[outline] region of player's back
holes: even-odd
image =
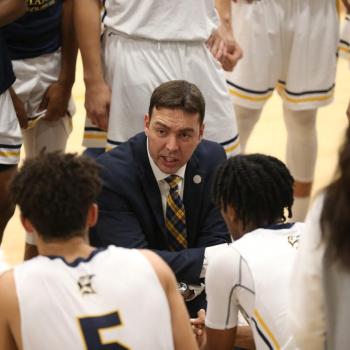
[[[294,224],[278,224],[270,227],[255,230],[247,234],[237,241],[232,245],[240,254],[248,266],[254,282],[254,308],[248,312],[254,336],[255,345],[257,349],[295,349],[294,341],[287,323],[287,315],[289,296],[289,286],[294,260],[296,256],[296,250],[303,227],[301,223]]]
[[[104,345],[114,349],[161,349],[172,350],[173,346],[170,313],[166,296],[156,274],[148,261],[139,251],[120,248],[110,246],[106,249],[96,250],[86,259],[79,259],[69,264],[59,257],[38,257],[15,268],[15,279],[20,311],[22,342],[24,350],[65,350],[102,349]]]

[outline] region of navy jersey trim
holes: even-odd
[[[72,267],[76,267],[81,263],[86,263],[90,261],[99,253],[106,250],[108,248],[95,248],[97,249],[93,250],[87,258],[82,258],[80,257],[70,263],[66,261],[64,257],[60,256],[45,256],[51,260],[57,259],[61,259],[67,266]]]

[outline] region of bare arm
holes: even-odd
[[[220,24],[218,28],[210,37],[207,42],[208,47],[214,56],[222,65],[224,70],[228,71],[232,71],[234,67],[238,61],[242,56],[242,51],[238,44],[235,41],[232,28],[231,3],[232,0],[215,0],[215,6],[219,15],[220,19]]]
[[[111,97],[110,88],[106,83],[103,76],[103,70],[101,57],[100,34],[101,23],[100,22],[100,0],[74,0],[74,17],[78,42],[82,57],[84,72],[84,79],[86,88],[85,99],[85,106],[88,116],[94,124],[103,129],[107,130],[109,109]]]
[[[142,252],[151,263],[158,277],[167,297],[169,305],[171,316],[172,328],[175,350],[193,350],[198,349],[190,324],[189,316],[182,297],[177,290],[177,287],[175,277],[170,269],[161,258],[151,251],[143,250]]]
[[[25,13],[26,9],[26,4],[25,0],[0,0],[0,27],[4,26],[12,22]]]
[[[77,53],[77,43],[74,29],[73,14],[73,0],[64,0],[62,12],[62,23],[61,27],[62,39],[62,53],[60,74],[57,82],[53,83],[47,90],[43,98],[40,109],[44,110],[47,109],[45,119],[50,120],[57,120],[66,115],[67,110],[72,88],[75,78],[75,72]]]
[[[18,302],[15,289],[15,284],[12,270],[0,276],[0,350],[20,350],[21,348],[20,330],[19,319],[19,311]]]

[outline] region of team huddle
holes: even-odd
[[[105,0],[0,0],[0,244],[7,223],[18,205],[25,234],[25,262],[11,268],[4,262],[0,251],[0,350],[83,349],[175,349],[230,350],[235,349],[347,349],[347,336],[335,321],[345,319],[347,309],[339,313],[333,303],[345,297],[328,286],[341,285],[345,291],[349,277],[335,263],[348,269],[345,208],[350,208],[350,197],[346,189],[350,139],[349,128],[339,159],[339,176],[319,196],[307,217],[317,153],[316,117],[318,108],[333,101],[339,37],[339,3],[334,0]],[[247,141],[267,101],[276,87],[281,97],[287,133],[286,164],[274,157],[262,154],[244,154]],[[75,108],[71,93],[74,82],[78,47],[81,54],[85,87],[86,118],[83,142],[86,149],[83,155],[65,153]],[[339,50],[350,57],[348,19],[342,33]],[[25,162],[18,168],[22,142],[25,153]],[[350,11],[348,0],[343,0],[344,6]]]

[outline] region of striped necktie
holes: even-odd
[[[178,251],[187,248],[187,237],[186,228],[185,209],[181,198],[179,192],[178,188],[178,184],[181,179],[178,175],[171,175],[164,179],[170,187],[169,193],[167,197],[167,202],[165,219],[165,223],[168,235],[168,239],[171,251]]]

